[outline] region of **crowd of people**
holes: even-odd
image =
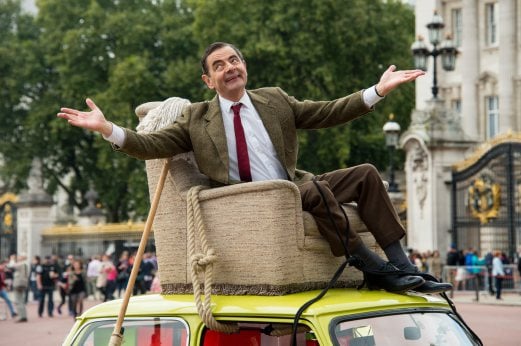
[[[34,256],[30,264],[25,256],[11,255],[9,259],[0,262],[0,297],[4,300],[11,317],[17,322],[27,322],[26,304],[31,299],[38,302],[38,315],[43,318],[45,313],[51,318],[55,313],[67,313],[74,318],[82,313],[84,299],[90,298],[99,301],[107,301],[122,297],[125,292],[134,262],[134,254],[124,251],[118,256],[104,254],[85,259],[69,255],[65,258],[55,255],[42,257]],[[472,285],[479,287],[486,287],[491,295],[495,295],[500,301],[504,281],[509,275],[504,266],[516,262],[521,277],[521,247],[516,258],[510,258],[502,251],[491,251],[482,256],[474,249],[458,250],[453,244],[448,251],[444,260],[438,250],[424,252],[408,249],[409,260],[422,272],[429,273],[438,279],[452,282],[455,290],[464,289],[476,289]],[[133,295],[161,291],[157,272],[157,260],[154,253],[148,252],[144,254],[133,289]],[[55,305],[55,298],[60,300]]]
[[[466,289],[476,290],[485,287],[491,295],[495,295],[497,300],[502,300],[501,296],[504,280],[513,278],[513,273],[507,270],[505,266],[517,263],[517,268],[521,277],[521,246],[515,258],[509,258],[505,252],[497,250],[489,251],[482,255],[475,249],[471,247],[458,250],[454,244],[451,244],[446,256],[445,260],[442,259],[438,250],[424,252],[424,253],[411,249],[407,250],[410,261],[414,264],[422,271],[430,274],[441,280],[444,280],[452,283],[455,290]]]
[[[27,322],[26,303],[31,300],[38,302],[38,317],[44,317],[44,312],[49,317],[53,317],[55,313],[60,315],[66,313],[74,318],[82,314],[84,300],[88,298],[100,301],[107,301],[122,297],[126,290],[131,271],[134,263],[135,254],[131,254],[127,251],[123,251],[119,256],[104,254],[96,255],[86,259],[72,255],[62,257],[57,255],[39,256],[34,256],[29,264],[27,257],[14,254],[0,263],[0,296],[5,302],[11,316],[17,323]],[[154,253],[146,252],[143,257],[133,289],[134,295],[160,291],[159,278],[157,274],[157,260]]]

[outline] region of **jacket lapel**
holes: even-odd
[[[249,96],[261,119],[275,148],[276,152],[284,167],[286,166],[285,157],[284,143],[282,129],[281,118],[276,107],[270,103],[268,99],[251,92],[248,92]]]
[[[208,135],[210,137],[214,144],[220,159],[228,172],[229,166],[228,151],[225,132],[219,101],[216,95],[209,103],[209,105],[205,118],[206,121],[205,128]]]

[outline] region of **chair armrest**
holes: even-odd
[[[199,200],[204,218],[205,225],[210,233],[224,230],[233,237],[233,232],[247,231],[250,237],[259,236],[272,246],[280,246],[283,253],[289,244],[302,250],[304,239],[304,230],[300,192],[294,183],[283,180],[271,180],[239,184],[203,190],[199,193]],[[234,235],[241,237],[245,235]]]
[[[280,191],[282,195],[287,195],[288,198],[298,200],[299,204],[301,204],[300,199],[300,193],[297,186],[293,183],[285,180],[269,180],[265,181],[261,181],[237,184],[203,190],[200,194],[199,199],[202,201],[238,195],[249,194],[259,194],[261,198],[262,193],[274,190],[276,191]]]

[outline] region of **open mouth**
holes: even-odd
[[[238,79],[240,76],[241,75],[237,75],[230,77],[225,80],[226,83],[228,83]]]

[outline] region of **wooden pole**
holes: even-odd
[[[145,226],[133,265],[121,307],[119,313],[118,318],[109,342],[109,346],[118,346],[122,344],[123,336],[122,326],[124,318],[133,289],[145,249],[155,216],[168,171],[169,167],[169,161],[165,160],[151,205]]]

